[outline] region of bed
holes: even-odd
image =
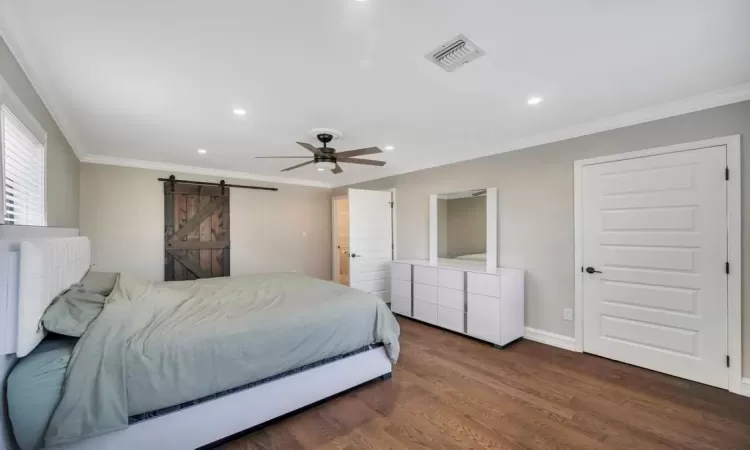
[[[453,259],[468,261],[482,261],[482,262],[486,260],[486,253],[483,253],[479,254],[470,254],[458,256]]]
[[[83,273],[59,274],[61,265],[50,261],[67,252],[82,253],[63,266],[87,266],[88,239],[76,238],[22,244],[20,257],[18,355],[30,353],[15,366],[8,379],[8,409],[21,448],[36,448],[42,443],[62,448],[118,449],[123,448],[194,448],[206,445],[375,379],[388,378],[398,354],[398,325],[384,303],[377,297],[333,283],[292,274],[272,274],[167,283],[147,283],[121,273],[101,312],[79,339],[45,338],[36,325],[51,299],[46,298]],[[35,279],[35,289],[24,285]],[[36,319],[21,316],[32,311]],[[53,287],[39,289],[45,283]]]

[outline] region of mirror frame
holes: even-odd
[[[498,226],[497,222],[498,206],[497,188],[486,188],[486,217],[487,221],[486,230],[486,271],[492,273],[496,272],[498,265],[497,255],[498,247]],[[439,194],[434,194],[429,196],[429,263],[434,266],[438,266],[438,202]]]

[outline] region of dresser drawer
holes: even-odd
[[[464,289],[464,284],[465,272],[457,270],[443,269],[442,268],[438,270],[438,286],[463,291]]]
[[[413,281],[417,283],[426,284],[430,285],[437,286],[438,269],[434,267],[416,266],[416,264],[413,268]]]
[[[395,263],[391,263],[391,279],[403,280],[404,281],[411,282],[411,264]]]
[[[414,300],[413,305],[413,317],[416,319],[433,324],[437,324],[437,305],[425,302]]]
[[[403,315],[408,316],[412,316],[412,312],[411,309],[412,307],[410,298],[401,297],[391,295],[391,308],[392,312]]]
[[[426,284],[413,283],[413,299],[433,304],[437,304],[438,298],[438,290],[437,286],[426,285]]]
[[[467,296],[467,334],[491,342],[499,342],[500,336],[500,300],[499,298],[469,293]]]
[[[412,295],[411,289],[413,285],[409,282],[397,279],[391,279],[391,296],[398,296],[407,298],[411,299]]]
[[[484,274],[468,272],[467,275],[467,292],[500,298],[500,278],[498,275],[488,274]]]
[[[438,325],[456,332],[465,333],[464,324],[465,326],[465,314],[461,311],[449,308],[438,306]]]
[[[462,290],[458,290],[440,287],[438,290],[438,305],[450,308],[464,312],[465,306],[465,298],[464,300],[465,292]]]

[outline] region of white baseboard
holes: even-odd
[[[741,382],[740,389],[737,393],[744,396],[750,397],[750,378],[742,378]]]
[[[524,334],[524,338],[533,341],[557,347],[571,351],[575,351],[575,338],[528,327],[525,327]]]

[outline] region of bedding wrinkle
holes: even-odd
[[[385,303],[376,296],[330,282],[292,274],[269,274],[176,282],[146,283],[122,273],[102,312],[80,339],[69,364],[62,398],[53,416],[45,437],[45,445],[52,446],[127,427],[129,416],[147,413],[202,398],[381,342],[394,363],[399,356],[398,324]]]

